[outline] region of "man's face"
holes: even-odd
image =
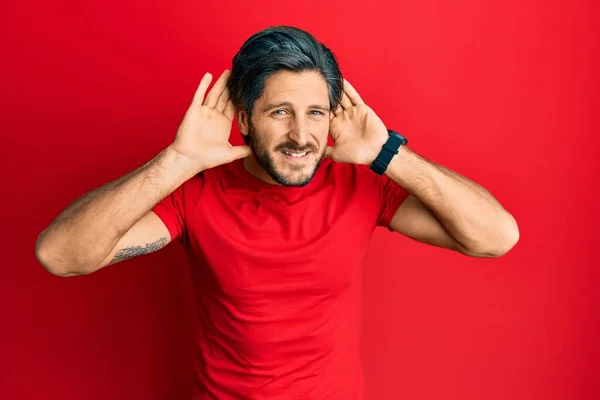
[[[246,118],[247,124],[240,124],[242,132],[249,135],[249,144],[258,162],[262,168],[274,182],[287,186],[304,186],[310,181],[323,158],[326,150],[330,119],[328,87],[322,76],[316,72],[307,72],[299,73],[287,71],[281,71],[272,75],[266,80],[263,94],[254,104],[251,121]]]

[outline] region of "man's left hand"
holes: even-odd
[[[326,155],[335,161],[347,163],[370,165],[378,155],[389,136],[385,125],[370,107],[366,105],[354,88],[344,78],[344,93],[339,107],[334,111],[334,115],[330,122],[330,133],[334,141],[334,146],[327,148]]]

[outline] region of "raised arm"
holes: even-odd
[[[39,235],[36,245],[36,255],[39,261],[50,273],[61,276],[79,275],[94,272],[111,261],[107,259],[122,239],[121,247],[146,245],[142,242],[155,242],[153,250],[163,247],[171,240],[166,228],[150,210],[159,202],[195,173],[189,162],[170,149],[166,149],[150,161],[134,171],[114,181],[104,185],[79,198],[70,205]],[[139,221],[140,225],[132,229]]]
[[[52,274],[62,276],[89,274],[107,265],[160,249],[170,242],[171,238],[165,224],[150,210],[186,181],[201,171],[251,155],[249,146],[231,146],[228,142],[234,111],[226,85],[231,72],[226,70],[216,82],[205,98],[205,93],[213,77],[208,73],[204,75],[182,122],[173,143],[151,160],[132,172],[112,182],[106,184],[81,197],[68,206],[39,236],[36,245],[36,258]]]

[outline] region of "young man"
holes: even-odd
[[[206,94],[212,77],[205,74],[172,144],[142,167],[80,198],[61,213],[39,237],[35,255],[48,271],[59,276],[88,274],[120,261],[157,250],[177,239],[188,253],[197,294],[199,351],[196,366],[195,399],[361,399],[362,391],[359,342],[362,271],[369,240],[377,225],[421,241],[476,257],[498,257],[510,250],[520,237],[515,219],[484,188],[445,168],[427,161],[407,148],[405,138],[387,127],[347,81],[343,80],[333,53],[307,33],[293,27],[273,27],[249,37],[233,60],[233,70],[224,72]],[[228,142],[235,113],[246,145],[233,147]],[[328,148],[329,133],[335,143]]]

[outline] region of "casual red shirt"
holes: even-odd
[[[408,193],[384,175],[380,177],[365,166],[338,163],[325,158],[310,183],[304,187],[286,187],[262,182],[247,172],[241,160],[204,171],[186,182],[152,209],[166,224],[173,240],[179,240],[187,253],[194,282],[199,323],[195,399],[307,399],[346,400],[362,398],[362,375],[360,355],[360,334],[363,270],[369,241],[376,226],[388,227],[395,212]]]

